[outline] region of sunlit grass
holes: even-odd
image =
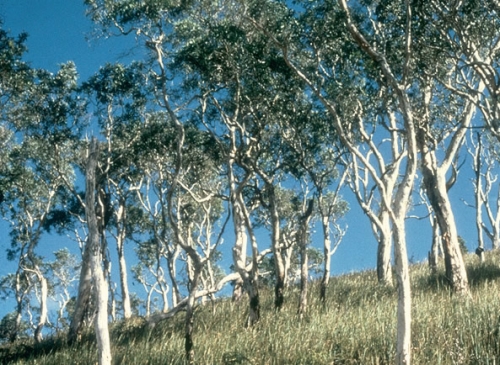
[[[378,286],[373,270],[332,278],[325,308],[318,300],[318,287],[313,283],[310,291],[309,310],[302,320],[298,320],[297,311],[298,293],[296,289],[289,290],[284,309],[278,313],[273,310],[272,290],[262,290],[262,319],[255,327],[244,329],[246,303],[234,304],[227,300],[198,307],[196,311],[195,333],[196,363],[201,364],[389,364],[393,362],[396,334],[396,289]],[[413,364],[497,364],[500,357],[500,268],[498,255],[490,255],[485,264],[479,264],[477,257],[470,255],[467,260],[471,289],[471,297],[461,298],[451,295],[442,271],[432,278],[426,265],[412,266],[413,308]],[[124,323],[115,324],[112,329],[114,364],[184,364],[183,313],[172,319],[164,321],[151,329],[140,318]],[[79,346],[67,347],[61,339],[52,339],[39,346],[27,343],[13,347],[4,346],[0,355],[0,363],[25,364],[93,364],[97,363],[96,348],[91,335]],[[12,357],[6,356],[8,350]]]

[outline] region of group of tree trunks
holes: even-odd
[[[102,33],[128,36],[144,50],[144,58],[125,66],[121,63],[104,65],[93,77],[78,85],[76,67],[71,62],[62,66],[56,75],[29,67],[23,60],[25,35],[14,38],[0,29],[0,98],[2,117],[0,128],[0,210],[13,228],[10,258],[19,262],[17,272],[1,280],[4,288],[9,284],[16,300],[14,340],[29,297],[36,290],[40,306],[33,333],[38,342],[48,321],[48,272],[56,270],[35,253],[44,231],[75,234],[82,252],[78,287],[68,335],[70,341],[78,341],[85,322],[94,321],[102,365],[111,363],[108,316],[115,318],[115,290],[111,282],[110,241],[116,244],[123,319],[131,318],[134,308],[128,286],[128,273],[146,289],[145,310],[151,325],[185,309],[185,350],[188,361],[195,361],[194,308],[198,300],[210,299],[227,283],[234,283],[233,300],[248,299],[247,327],[255,324],[261,317],[259,290],[264,280],[273,283],[277,311],[284,306],[288,284],[300,283],[299,317],[306,314],[310,263],[311,225],[321,223],[323,262],[320,297],[326,306],[331,259],[346,230],[338,222],[348,209],[340,194],[347,187],[367,216],[377,242],[377,275],[381,285],[392,285],[394,272],[398,291],[396,364],[411,363],[411,298],[406,232],[407,209],[418,195],[428,208],[433,235],[428,264],[435,273],[441,251],[448,280],[455,294],[468,296],[469,286],[449,193],[457,178],[457,160],[466,140],[473,160],[478,255],[484,260],[483,231],[497,249],[500,238],[500,219],[488,197],[493,193],[495,150],[500,134],[500,114],[498,73],[500,9],[495,2],[472,3],[432,0],[425,4],[409,1],[348,4],[346,0],[293,3],[269,0],[168,2],[85,0],[89,16]],[[217,263],[222,242],[231,236],[232,272],[224,276]],[[125,242],[134,242],[140,264],[130,269],[126,265]],[[157,295],[163,300],[160,313],[151,314],[152,298]],[[263,249],[257,230],[269,231],[269,248]],[[66,291],[61,304],[64,309],[70,301]],[[85,187],[77,185],[77,176],[85,177]],[[86,139],[88,132],[100,138]],[[480,128],[484,133],[467,133]],[[232,224],[233,234],[225,231]]]

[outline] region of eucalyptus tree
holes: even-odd
[[[61,66],[60,70],[54,75],[42,70],[30,70],[29,75],[25,75],[25,87],[10,98],[5,118],[11,130],[16,133],[15,138],[16,146],[10,152],[8,169],[2,177],[3,182],[8,185],[4,198],[9,212],[8,218],[12,225],[12,256],[18,259],[18,275],[25,272],[33,276],[39,289],[40,313],[35,332],[35,340],[40,341],[42,337],[42,330],[47,320],[48,285],[42,265],[42,258],[35,251],[46,228],[59,219],[64,209],[67,192],[64,181],[73,179],[74,175],[73,170],[68,161],[59,160],[55,151],[67,149],[69,136],[81,110],[81,104],[76,98],[76,70],[72,62]]]
[[[442,47],[449,55],[455,59],[461,71],[454,83],[449,82],[443,84],[450,92],[456,94],[472,103],[479,110],[481,118],[474,127],[484,127],[496,139],[500,138],[498,120],[500,113],[500,106],[498,102],[498,67],[500,47],[500,39],[497,31],[499,24],[499,15],[500,9],[497,3],[493,1],[489,1],[478,3],[458,3],[452,7],[441,1],[431,1],[428,7],[424,7],[420,10],[425,15],[425,19],[438,31],[446,47]],[[479,207],[482,202],[480,187],[478,183],[480,160],[476,160],[474,169],[476,173],[476,205],[478,210],[477,225],[482,225]]]
[[[467,73],[455,56],[443,51],[451,49],[445,41],[442,45],[442,34],[428,25],[424,17],[415,17],[414,22],[414,51],[416,62],[415,71],[422,75],[418,82],[419,86],[412,97],[414,101],[416,115],[419,119],[417,141],[421,157],[420,166],[424,188],[438,223],[443,246],[446,274],[454,291],[458,293],[467,293],[469,285],[458,239],[457,229],[448,192],[456,178],[456,161],[475,114],[475,100],[450,91],[449,87],[454,88],[467,78]],[[419,7],[415,7],[415,14],[419,15]],[[428,42],[436,46],[429,48]],[[437,58],[442,62],[434,62]]]
[[[257,203],[267,212],[267,222],[271,235],[271,246],[273,251],[276,277],[275,304],[277,309],[283,305],[286,270],[283,248],[285,219],[281,216],[278,196],[283,182],[294,177],[290,173],[293,155],[283,137],[288,131],[292,134],[301,133],[300,129],[308,123],[304,120],[302,127],[297,124],[294,131],[291,122],[306,117],[307,112],[301,82],[294,78],[279,55],[279,51],[266,36],[261,35],[244,18],[249,6],[244,3],[228,3],[214,14],[224,14],[224,17],[207,17],[197,20],[198,24],[189,35],[190,40],[181,52],[184,67],[196,75],[192,79],[207,97],[207,111],[213,109],[218,115],[219,124],[215,126],[208,122],[204,125],[218,136],[221,144],[228,142],[228,159],[230,195],[235,198],[241,189],[245,190],[245,183],[252,182],[251,188],[259,199]],[[235,246],[238,252],[234,260],[245,278],[245,246],[239,242],[246,242],[245,231],[250,229],[242,224],[249,216],[234,213],[245,212],[244,205],[253,207],[253,201],[246,204],[240,199],[232,198],[233,211],[233,223],[238,239]],[[253,258],[257,257],[259,251],[252,246]],[[258,275],[248,279],[255,283]],[[200,60],[202,54],[207,55]],[[295,166],[295,171],[301,167]],[[252,286],[245,284],[248,289]]]
[[[498,179],[498,174],[495,170],[499,157],[498,155],[496,139],[491,136],[485,136],[478,132],[471,133],[469,141],[470,145],[469,152],[473,159],[472,167],[475,175],[473,180],[474,194],[474,205],[463,200],[466,205],[474,208],[476,212],[476,226],[478,238],[478,243],[476,252],[483,261],[485,248],[483,234],[484,232],[490,241],[493,250],[498,249],[500,245],[500,194],[496,183]],[[483,213],[486,213],[484,218]]]
[[[73,289],[74,284],[78,279],[78,270],[79,262],[78,258],[65,247],[55,252],[54,253],[55,260],[45,264],[47,266],[49,287],[49,297],[58,304],[58,307],[55,321],[52,323],[56,331],[61,330],[67,330],[69,327],[69,305],[73,297]]]
[[[132,145],[139,136],[138,132],[143,122],[147,99],[145,95],[145,75],[141,63],[134,63],[127,67],[121,64],[105,65],[99,71],[83,84],[82,89],[92,102],[92,113],[104,138],[103,143],[106,147],[106,157],[101,166],[103,180],[98,182],[100,185],[99,196],[103,218],[102,225],[103,236],[111,235],[116,244],[121,292],[122,296],[123,318],[131,318],[131,308],[125,254],[125,242],[133,235],[135,227],[128,217],[128,213],[135,203],[135,192],[132,185],[130,167],[133,166],[135,157],[132,152]]]
[[[498,75],[500,40],[497,30],[500,25],[500,9],[497,2],[493,1],[463,3],[459,2],[452,6],[444,1],[432,0],[428,6],[418,8],[429,25],[434,27],[439,33],[446,46],[445,50],[450,56],[455,58],[462,71],[455,84],[444,84],[450,91],[457,94],[473,103],[480,111],[485,127],[495,138],[499,138],[500,105],[498,99]]]
[[[85,214],[88,227],[88,232],[87,249],[89,253],[89,260],[92,277],[96,307],[96,312],[94,320],[94,328],[97,340],[99,365],[104,365],[111,364],[111,347],[108,323],[108,284],[106,281],[103,268],[103,261],[102,242],[103,238],[100,226],[103,224],[99,220],[97,212],[100,204],[98,201],[98,186],[96,182],[99,178],[97,170],[99,155],[99,146],[95,136],[90,142],[85,175]]]
[[[408,21],[392,23],[399,30],[390,34],[402,34],[399,42],[392,44],[399,53],[388,52],[384,44],[384,33],[377,27],[382,25],[365,17],[371,8],[356,9],[355,16],[344,0],[338,4],[316,3],[309,7],[314,21],[301,29],[299,21],[280,5],[272,4],[264,11],[257,12],[250,20],[256,28],[268,36],[281,51],[288,68],[306,84],[317,106],[327,113],[341,142],[355,159],[365,166],[379,191],[381,203],[388,212],[392,223],[392,234],[395,247],[396,268],[399,294],[398,299],[397,364],[409,363],[411,358],[410,338],[411,318],[411,300],[405,232],[405,218],[417,168],[416,124],[407,87],[412,82],[410,65],[411,55],[411,34],[410,7],[408,3],[396,7],[394,17]],[[380,106],[389,105],[384,117],[378,120],[382,127],[386,124],[389,141],[396,141],[389,148],[396,149],[396,159],[389,165],[379,165],[372,163],[362,149],[367,148],[377,153],[377,141],[366,132],[366,128],[375,128],[377,119],[372,120],[369,111],[374,109],[370,103],[370,99]],[[398,168],[401,177],[394,189],[389,190],[384,183],[387,172]],[[401,130],[405,130],[404,143],[400,135]],[[392,127],[389,123],[399,123]],[[298,30],[300,35],[294,37]]]
[[[71,163],[74,159],[76,151],[74,144],[76,137],[81,130],[79,126],[85,107],[85,101],[77,97],[77,74],[74,64],[70,62],[61,66],[56,75],[43,70],[30,69],[21,59],[22,53],[25,49],[23,43],[25,36],[10,40],[2,30],[2,108],[3,132],[9,130],[16,135],[11,140],[17,151],[12,150],[2,174],[2,184],[3,198],[9,195],[10,205],[15,204],[18,208],[11,211],[20,213],[21,203],[31,201],[25,208],[38,209],[38,213],[26,211],[22,215],[31,228],[24,233],[31,232],[29,255],[35,261],[36,254],[35,249],[43,232],[53,226],[59,227],[56,232],[61,233],[70,221],[66,206],[69,191],[73,191],[75,178],[74,167]],[[39,340],[46,311],[46,297],[43,289],[41,315],[36,333]],[[30,268],[45,289],[44,280],[39,263]],[[22,254],[19,258],[25,265],[27,256]],[[20,309],[18,300],[18,313]],[[35,185],[27,187],[31,183]]]
[[[141,134],[141,142],[135,144],[135,148],[138,152],[137,175],[133,180],[140,209],[145,218],[146,232],[149,232],[149,238],[138,243],[136,250],[140,262],[140,266],[146,268],[154,276],[156,283],[151,289],[160,293],[163,301],[163,312],[167,311],[169,306],[168,291],[172,291],[170,301],[174,307],[181,301],[181,293],[178,281],[177,267],[181,249],[172,236],[172,231],[168,219],[168,207],[165,194],[169,181],[166,170],[168,162],[171,158],[171,142],[174,137],[172,129],[164,129],[162,118],[151,118]],[[167,283],[162,263],[165,259],[168,269],[169,283]],[[136,270],[140,270],[138,266]]]
[[[197,131],[191,122],[187,108],[192,107],[194,102],[178,92],[177,84],[169,82],[177,76],[171,65],[176,45],[174,28],[181,28],[190,6],[183,3],[169,3],[152,1],[145,3],[122,1],[112,3],[100,1],[86,1],[90,16],[106,31],[113,28],[123,34],[134,32],[148,54],[147,66],[149,93],[156,104],[153,112],[163,118],[163,128],[169,131],[171,137],[164,146],[169,146],[169,153],[162,162],[164,175],[160,193],[163,197],[165,205],[163,219],[169,226],[174,244],[184,252],[188,277],[188,288],[189,294],[186,311],[185,330],[186,355],[189,361],[193,361],[194,354],[193,341],[193,310],[199,278],[203,269],[210,259],[220,239],[213,243],[208,224],[202,231],[197,231],[193,225],[195,219],[208,219],[211,215],[211,207],[216,201],[220,184],[211,180],[206,187],[199,183],[211,178],[218,167],[208,161],[210,154],[203,148],[209,146],[208,134]],[[198,216],[190,215],[190,206],[203,212]],[[213,184],[213,189],[206,189],[209,184]]]

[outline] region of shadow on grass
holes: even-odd
[[[467,271],[469,282],[471,286],[477,286],[482,283],[490,281],[494,281],[500,278],[500,266],[493,261],[487,261],[484,263],[471,265],[467,267]]]
[[[414,281],[413,285],[413,289],[424,291],[429,291],[436,292],[446,290],[450,290],[451,288],[449,279],[446,275],[444,270],[439,270],[435,273],[430,273],[430,271],[428,275],[421,275]]]
[[[470,287],[476,287],[482,284],[500,279],[500,266],[495,259],[489,259],[482,263],[469,261],[466,268]],[[422,290],[438,291],[445,290],[451,290],[451,282],[447,276],[443,267],[441,267],[437,273],[426,275],[419,275],[418,279],[413,284],[415,289]]]
[[[89,332],[88,334],[84,334],[78,344],[69,345],[65,335],[63,334],[49,336],[40,343],[36,343],[32,340],[20,340],[11,344],[6,344],[0,347],[0,364],[6,364],[25,359],[36,358],[56,353],[71,348],[77,348],[88,347],[95,342],[95,336]]]

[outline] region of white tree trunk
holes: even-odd
[[[42,332],[43,328],[47,322],[48,316],[48,303],[47,305],[48,297],[48,285],[47,280],[39,270],[40,269],[36,268],[37,272],[36,274],[40,283],[40,311],[39,320],[36,328],[34,334],[35,341],[39,343],[43,340]]]
[[[126,319],[130,318],[132,315],[130,299],[130,295],[128,285],[127,268],[125,256],[124,251],[124,246],[126,235],[126,230],[125,226],[126,220],[126,213],[125,202],[120,199],[118,210],[116,214],[117,222],[117,230],[116,241],[118,258],[119,268],[120,282],[122,298],[123,317]]]
[[[330,274],[331,266],[331,246],[330,227],[329,216],[322,216],[323,243],[324,261],[324,266],[323,273],[320,290],[320,299],[325,305],[326,301],[327,290],[329,283]]]
[[[381,209],[379,216],[381,225],[377,227],[378,246],[377,249],[377,274],[378,282],[383,285],[392,286],[393,284],[391,259],[392,253],[392,243],[390,219],[389,214],[386,209]]]
[[[94,323],[99,353],[99,365],[111,365],[111,353],[108,323],[108,286],[103,273],[102,264],[102,255],[98,225],[95,208],[96,204],[95,190],[96,186],[96,172],[98,153],[98,146],[97,141],[94,137],[91,142],[86,171],[86,205],[85,210],[89,233],[88,240],[90,255],[90,265],[94,287],[96,302],[96,314]]]
[[[258,273],[256,251],[256,242],[252,242],[252,267],[250,272],[247,267],[247,257],[246,253],[247,249],[248,239],[247,229],[251,229],[247,220],[243,199],[239,190],[235,186],[234,176],[231,173],[232,199],[231,197],[233,224],[235,232],[235,243],[233,247],[233,260],[236,270],[239,274],[241,279],[241,286],[239,290],[244,289],[247,293],[249,297],[249,314],[246,322],[246,326],[251,326],[257,322],[260,318],[260,300],[258,286]],[[253,232],[250,232],[253,241]]]
[[[432,241],[431,250],[429,253],[429,266],[432,274],[436,274],[438,269],[439,259],[440,255],[442,252],[442,244],[439,226],[434,216],[431,216],[432,237]],[[432,213],[432,208],[431,211]]]
[[[393,227],[393,232],[395,251],[395,261],[396,275],[398,286],[397,328],[396,364],[401,365],[409,365],[411,360],[411,293],[409,271],[406,244],[404,221],[404,217],[398,222],[394,222]]]

